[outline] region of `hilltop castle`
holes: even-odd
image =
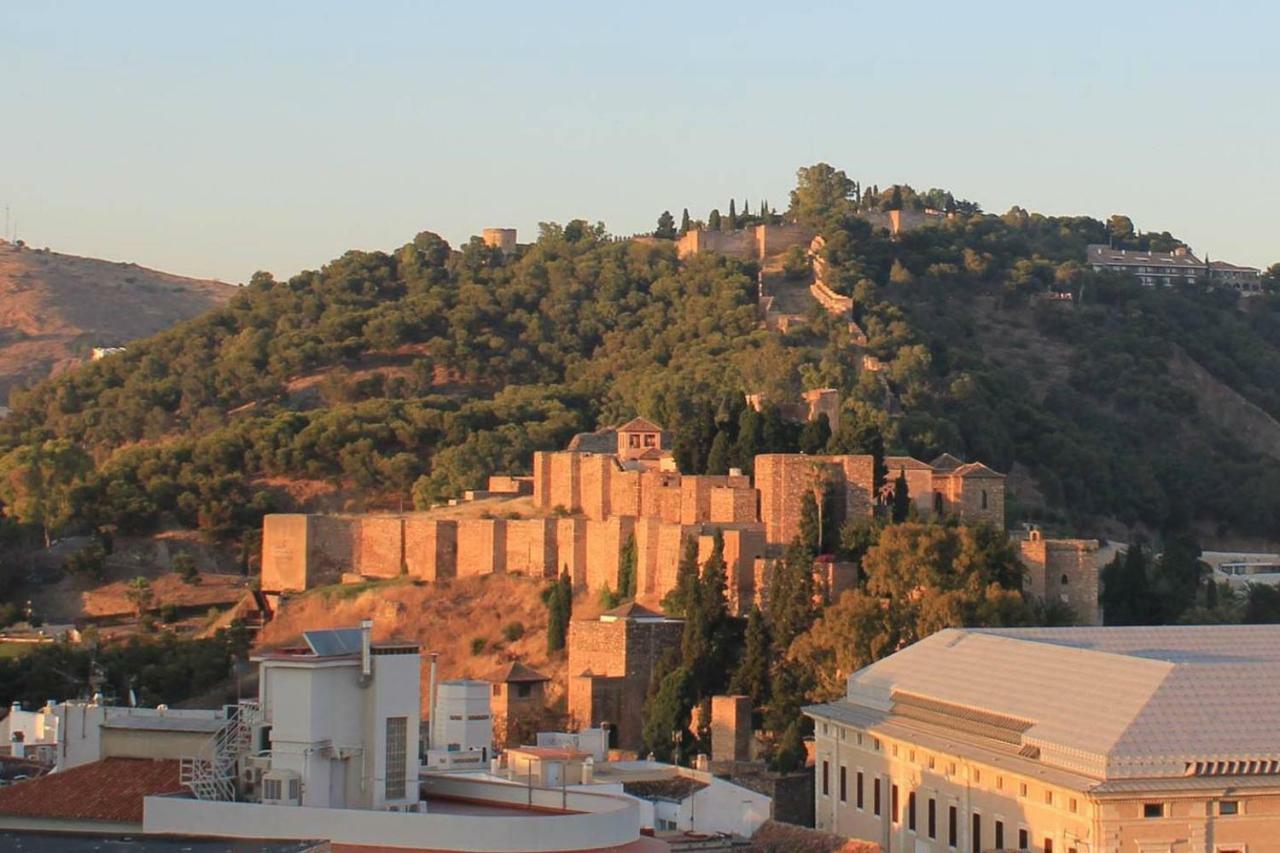
[[[766,454],[755,457],[755,480],[735,470],[725,475],[682,475],[674,464],[666,431],[639,417],[622,426],[575,436],[566,450],[534,453],[532,484],[533,517],[447,519],[432,513],[333,515],[275,514],[263,519],[262,591],[270,596],[358,578],[388,578],[404,574],[425,580],[507,572],[545,578],[567,571],[576,589],[616,589],[625,546],[634,538],[636,553],[636,596],[656,603],[673,587],[684,542],[693,538],[704,561],[718,531],[723,537],[730,604],[736,612],[748,611],[763,586],[765,559],[776,556],[798,535],[804,494],[824,488],[845,517],[870,516],[876,503],[873,456],[865,455],[810,456],[801,454]],[[888,477],[905,476],[915,508],[922,518],[955,516],[963,520],[1004,525],[1004,476],[979,463],[964,463],[946,454],[930,464],[908,457],[886,457]],[[494,477],[517,490],[524,484],[512,478]]]

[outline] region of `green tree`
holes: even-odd
[[[729,230],[735,230],[738,226],[738,218],[735,209],[735,201],[731,197],[730,201],[727,222]]]
[[[572,581],[566,568],[559,578],[549,583],[542,593],[542,600],[548,611],[547,640],[547,653],[557,653],[565,648],[572,609]]]
[[[695,536],[685,537],[682,555],[677,567],[676,583],[661,601],[662,607],[667,614],[677,616],[686,616],[694,611],[698,605],[701,592],[698,558],[698,544]]]
[[[1123,244],[1135,239],[1135,230],[1133,222],[1127,215],[1115,214],[1108,218],[1106,225],[1107,232],[1113,242],[1117,244]]]
[[[619,560],[618,585],[618,594],[621,600],[629,600],[634,598],[636,593],[636,575],[638,555],[638,550],[635,537],[632,533],[627,539],[621,550]]]
[[[904,469],[901,469],[893,484],[892,507],[891,519],[896,525],[905,522],[910,515],[912,504],[909,492],[909,488]]]
[[[1242,620],[1245,624],[1275,624],[1280,623],[1280,588],[1264,584],[1251,583],[1247,587],[1245,593],[1245,601]]]
[[[708,216],[707,226],[709,230],[716,231],[721,231],[721,215],[718,209],[713,209]]]
[[[138,619],[140,624],[147,610],[154,601],[154,592],[148,579],[142,576],[137,576],[130,581],[126,588],[125,594],[127,599],[133,604],[137,612]]]
[[[772,644],[764,614],[758,606],[753,606],[747,621],[742,658],[734,672],[730,685],[731,693],[749,696],[757,713],[770,701],[770,663],[772,659]]]
[[[198,583],[200,578],[195,558],[189,552],[180,552],[171,559],[170,566],[171,570],[178,574],[186,583],[191,584]]]
[[[823,228],[850,209],[849,200],[855,184],[844,173],[825,163],[819,163],[801,168],[797,171],[797,186],[791,191],[789,213],[794,220],[814,228]]]
[[[884,209],[888,211],[899,211],[903,209],[903,195],[901,186],[895,184],[892,189],[890,197],[886,204]]]
[[[787,726],[780,739],[769,766],[775,771],[785,773],[793,772],[804,767],[807,755],[803,738],[803,729],[800,718],[792,720]]]
[[[1106,625],[1146,625],[1152,623],[1153,603],[1151,598],[1147,549],[1144,542],[1139,538],[1131,542],[1125,553],[1117,555],[1102,571],[1100,598]]]
[[[53,533],[74,517],[78,503],[76,491],[82,487],[92,467],[92,461],[82,448],[66,439],[56,439],[17,447],[0,459],[0,497],[6,514],[22,523],[37,526],[42,530],[45,547],[50,547]]]
[[[657,760],[666,762],[685,761],[689,758],[694,735],[688,729],[691,711],[695,703],[693,676],[687,668],[678,666],[663,677],[656,691],[645,703],[642,732],[643,751],[654,755]]]
[[[669,211],[664,210],[658,219],[657,226],[653,236],[660,239],[675,239],[677,235],[674,218]]]
[[[683,209],[678,235],[683,237],[691,228],[691,220],[687,207]]]
[[[831,437],[831,431],[828,416],[824,413],[819,413],[817,418],[807,421],[802,428],[800,436],[800,452],[809,455],[821,454],[826,449]]]
[[[732,451],[729,438],[725,430],[721,429],[717,432],[711,445],[706,464],[706,473],[710,475],[724,475],[728,473],[729,465]]]

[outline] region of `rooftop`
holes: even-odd
[[[670,618],[661,612],[655,611],[642,605],[635,601],[630,601],[600,614],[600,621],[606,621],[651,619],[658,620]]]
[[[179,761],[110,757],[92,763],[0,788],[0,815],[8,816],[76,820],[90,820],[141,825],[143,817],[143,799],[147,796],[175,793],[182,790],[179,780]]]
[[[904,721],[949,735],[961,735],[990,747],[1007,749],[1047,765],[1097,778],[1183,776],[1204,773],[1277,773],[1280,763],[1280,645],[1280,625],[1251,626],[1187,626],[1116,628],[954,629],[940,632],[852,675],[845,700],[812,709],[818,716],[859,717],[873,727]]]
[[[1089,262],[1125,266],[1163,266],[1171,269],[1182,268],[1203,268],[1205,264],[1189,251],[1180,254],[1172,252],[1159,252],[1114,248],[1101,244],[1090,244],[1087,248],[1087,258]]]
[[[490,677],[489,681],[497,683],[534,683],[551,681],[549,677],[518,661],[514,661],[508,666],[500,669]]]
[[[110,715],[102,723],[103,728],[158,731],[208,733],[212,734],[217,732],[227,724],[227,720],[217,718],[159,715]]]
[[[14,831],[0,831],[0,850],[19,850],[25,853],[102,853],[107,850],[122,853],[317,853],[330,847],[328,842],[230,839],[201,839],[188,836],[173,836],[151,835],[122,838],[89,833],[78,834]]]
[[[544,760],[570,761],[587,759],[592,753],[569,747],[555,747],[521,746],[507,749],[507,753],[525,755]]]
[[[637,417],[616,428],[616,432],[663,432],[662,427],[643,417]]]

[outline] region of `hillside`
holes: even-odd
[[[85,361],[94,346],[117,346],[151,335],[225,303],[238,288],[224,283],[181,277],[137,266],[26,248],[0,241],[0,401],[6,400],[13,385],[39,380]]]
[[[1147,289],[1121,274],[1094,272],[1083,264],[1086,244],[1120,239],[1137,248],[1181,246],[1170,234],[1114,236],[1098,218],[1040,216],[1016,208],[998,217],[936,189],[918,196],[907,186],[851,198],[842,174],[805,169],[788,215],[824,236],[830,286],[851,298],[865,341],[855,340],[846,321],[811,310],[804,324],[781,334],[764,328],[756,306],[756,264],[705,252],[680,260],[670,239],[619,240],[582,221],[544,225],[538,239],[507,256],[476,239],[457,249],[427,231],[391,252],[349,252],[322,268],[279,281],[260,273],[223,308],[16,395],[11,416],[0,428],[0,475],[0,501],[27,530],[104,528],[128,535],[188,527],[220,541],[252,536],[264,512],[295,508],[425,507],[483,484],[488,473],[527,471],[533,450],[561,447],[574,433],[642,413],[674,431],[676,460],[688,473],[750,465],[755,453],[799,450],[906,453],[925,459],[946,451],[1011,473],[1009,520],[1035,520],[1081,534],[1197,528],[1204,538],[1267,537],[1279,528],[1280,300],[1268,294],[1247,301],[1201,288]],[[837,388],[844,402],[839,430],[814,444],[772,404],[758,414],[745,408],[745,392],[782,404],[817,386]],[[934,225],[894,236],[878,225],[884,204],[926,205],[955,210]],[[40,501],[24,488],[42,483]]]

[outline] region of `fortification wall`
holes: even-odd
[[[501,519],[464,519],[458,521],[458,543],[457,576],[462,577],[478,575],[504,573],[506,569],[506,521]]]
[[[621,550],[634,531],[636,519],[616,516],[605,520],[589,520],[586,529],[586,570],[583,585],[587,590],[595,591],[603,588],[616,589]]]
[[[273,514],[264,517],[261,568],[261,589],[270,592],[304,591],[307,587],[308,575],[308,527],[310,516],[299,514]]]
[[[353,525],[358,532],[355,553],[350,571],[365,577],[388,578],[400,575],[403,563],[404,520],[397,516],[363,516],[353,520]]]
[[[677,256],[682,259],[701,252],[710,251],[744,260],[752,260],[758,257],[757,239],[754,229],[740,229],[731,231],[691,230],[677,241]]]
[[[458,526],[456,521],[427,519],[419,516],[407,516],[404,526],[406,570],[410,576],[428,581],[457,577]]]
[[[611,495],[610,500],[614,515],[631,516],[639,516],[641,512],[642,472],[633,470],[619,470],[612,473],[611,478]]]
[[[727,595],[730,611],[739,615],[747,614],[755,600],[755,561],[764,557],[766,548],[763,526],[756,524],[739,528],[722,528],[721,532],[724,542],[723,556],[726,564],[726,577]],[[707,529],[697,534],[699,563],[703,565],[710,556],[714,546],[714,529]]]
[[[708,521],[721,524],[755,523],[757,519],[758,505],[758,493],[754,488],[726,487],[715,487],[710,490]]]
[[[1024,587],[1028,593],[1044,601],[1059,601],[1071,607],[1081,625],[1099,625],[1103,622],[1099,602],[1101,568],[1100,559],[1100,542],[1090,539],[1042,539],[1037,532],[1031,539],[1022,541],[1020,547],[1022,561],[1027,570]]]
[[[505,521],[505,566],[508,573],[524,574],[533,577],[554,576],[556,564],[556,520],[549,518],[511,520]]]
[[[583,513],[590,519],[602,520],[612,516],[611,499],[611,476],[618,467],[613,457],[604,455],[582,455],[578,461],[580,481],[579,490],[579,505]]]
[[[553,570],[557,575],[562,572],[568,573],[575,588],[584,588],[586,581],[587,545],[587,519],[580,518],[561,518],[556,520],[555,529],[556,562]]]

